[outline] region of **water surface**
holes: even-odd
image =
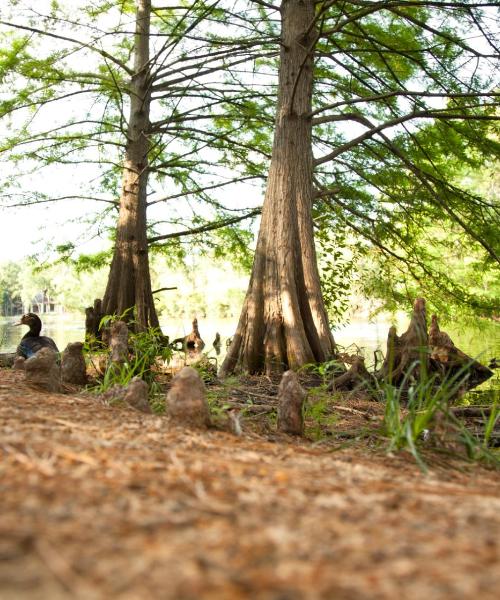
[[[52,314],[40,315],[42,322],[42,328],[41,335],[52,337],[61,352],[69,342],[83,341],[85,333],[84,323],[85,319],[84,315],[64,313],[66,314]],[[18,345],[24,334],[28,331],[28,327],[24,325],[18,326],[14,326],[20,319],[22,315],[14,317],[0,317],[0,353],[15,352]]]

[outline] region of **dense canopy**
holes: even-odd
[[[419,292],[432,297],[435,304],[467,306],[482,314],[495,313],[495,270],[498,265],[499,200],[485,183],[498,155],[498,15],[496,2],[398,1],[305,2],[304,16],[290,24],[285,20],[295,0],[284,0],[280,6],[258,0],[156,4],[145,1],[74,3],[8,1],[1,14],[0,117],[4,132],[1,156],[6,167],[0,184],[5,205],[98,200],[98,209],[84,208],[89,219],[114,229],[116,209],[124,206],[124,192],[120,193],[120,177],[136,126],[139,139],[147,140],[141,176],[142,233],[146,246],[135,255],[162,248],[170,259],[183,256],[194,240],[229,256],[246,251],[250,233],[241,218],[254,218],[259,212],[272,153],[272,143],[285,84],[289,86],[286,110],[293,114],[301,100],[305,78],[309,78],[310,108],[299,116],[310,130],[311,217],[320,247],[320,273],[330,315],[345,308],[345,293],[352,290],[354,271],[358,286],[369,296],[383,298],[391,308]],[[286,35],[302,48],[303,60],[286,81],[277,77],[287,51]],[[144,109],[141,125],[134,124],[134,97]],[[135,275],[127,267],[111,287]],[[75,249],[73,240],[59,247],[66,257]],[[56,172],[61,186],[46,185]],[[145,268],[139,278],[150,277]]]

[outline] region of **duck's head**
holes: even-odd
[[[17,326],[23,325],[27,325],[31,331],[35,331],[39,333],[42,327],[41,319],[36,314],[32,313],[25,313],[21,318],[19,322],[14,324]]]

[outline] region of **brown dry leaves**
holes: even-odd
[[[22,383],[22,374],[4,370],[0,372],[0,594],[1,600],[80,598],[236,600],[246,598],[267,600],[395,598],[420,599],[497,598],[500,587],[500,483],[498,474],[471,467],[467,473],[439,469],[424,477],[405,457],[390,458],[358,449],[337,451],[282,437],[275,444],[253,433],[238,438],[221,431],[197,432],[171,427],[167,419],[101,405],[91,398],[33,392]]]

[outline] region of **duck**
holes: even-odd
[[[60,353],[53,339],[45,336],[40,336],[40,332],[42,328],[42,323],[40,318],[35,313],[26,313],[21,317],[20,322],[15,324],[16,326],[25,325],[29,326],[29,331],[24,335],[16,351],[17,356],[27,359],[35,355],[40,350],[43,348],[48,348],[57,353]]]

